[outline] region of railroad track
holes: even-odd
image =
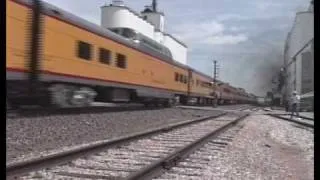
[[[221,105],[220,108],[226,110],[239,110],[239,111],[243,109],[247,109],[248,105]]]
[[[99,106],[82,107],[62,108],[51,108],[31,107],[15,109],[7,109],[7,117],[11,118],[32,117],[38,117],[54,115],[66,115],[79,114],[80,111],[82,115],[83,114],[88,114],[93,113],[97,114],[99,113],[114,112],[135,111],[156,110],[168,108],[169,107],[146,107],[142,105],[137,105],[133,106],[128,105],[124,106],[109,107]],[[244,111],[247,110],[252,110],[252,108],[250,107],[237,107],[239,108],[234,110]]]
[[[282,116],[284,115],[280,114],[272,114],[271,113],[267,114],[267,115],[280,119],[295,123],[301,125],[305,127],[312,128],[314,128],[314,124],[312,123],[310,122],[310,120],[311,119],[301,120],[295,120],[288,118]],[[309,123],[305,121],[309,121]]]
[[[314,121],[314,118],[312,118],[304,116],[298,115],[300,116],[294,115],[292,116],[296,117],[306,120],[310,121]],[[277,113],[276,115],[281,116],[288,116],[292,115],[290,113],[284,114],[286,113],[280,114]]]
[[[258,107],[253,107],[249,109],[251,110],[249,111],[259,111],[261,109]]]
[[[234,138],[243,127],[244,125],[240,123],[228,129],[224,132],[211,140],[207,143],[192,153],[186,158],[179,162],[176,166],[154,178],[154,180],[169,180],[186,179],[193,180],[212,179],[212,177],[208,177],[208,165],[210,168],[215,168],[219,169],[219,167],[210,167],[211,161],[219,161],[219,158],[227,153],[224,149],[232,142]]]
[[[257,107],[250,105],[235,105],[237,106],[232,106],[230,107],[226,106],[225,105],[223,109],[227,110],[240,111],[245,111],[247,110],[252,111],[256,111],[257,109]]]
[[[169,127],[161,128],[115,140],[113,140],[55,154],[23,162],[19,162],[7,165],[6,169],[7,179],[17,178],[30,179],[72,179],[76,178],[81,179],[149,179],[158,175],[174,166],[192,152],[237,123],[249,115],[244,113],[239,114],[233,113],[223,113],[214,117],[208,117],[190,121],[177,123]],[[211,143],[219,145],[222,143],[211,141]]]
[[[127,106],[115,107],[91,106],[93,107],[75,108],[43,108],[39,107],[33,108],[29,108],[11,109],[7,110],[7,117],[11,118],[30,117],[38,117],[54,115],[66,115],[79,114],[79,112],[82,114],[88,114],[93,113],[97,114],[99,113],[114,112],[135,111],[156,110],[161,109],[165,109],[165,107],[154,107],[134,106]]]
[[[249,106],[243,106],[245,107],[241,107],[238,109],[236,110],[242,111],[251,110],[253,108]]]
[[[252,111],[256,111],[260,109],[259,107],[250,106],[246,105],[242,105],[244,106],[233,106],[229,107],[227,106],[223,106],[216,108],[208,107],[204,106],[206,107],[189,106],[176,106],[179,108],[183,109],[187,109],[204,110],[218,110],[228,112],[235,112],[239,111],[244,112],[247,110]]]
[[[169,107],[157,107],[153,106],[146,107],[142,105],[139,105],[135,104],[137,105],[132,105],[110,106],[99,106],[81,107],[59,108],[53,108],[37,107],[39,106],[33,107],[24,107],[16,109],[8,108],[7,106],[7,117],[11,118],[32,117],[38,117],[54,115],[66,115],[79,114],[80,111],[82,115],[83,114],[88,114],[93,113],[97,114],[99,113],[114,112],[135,111],[156,110],[168,108]],[[236,107],[239,108],[234,110],[238,110],[243,111],[251,108],[248,107]]]

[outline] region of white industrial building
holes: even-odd
[[[150,38],[167,47],[171,52],[173,60],[177,61],[183,64],[186,64],[187,58],[187,46],[183,43],[171,35],[165,32],[165,27],[164,29],[165,22],[165,18],[164,13],[156,11],[156,1],[153,1],[153,7],[147,7],[143,12],[139,13],[133,10],[126,6],[123,1],[119,0],[113,0],[111,4],[101,7],[101,26],[107,28],[129,28],[134,30]]]
[[[314,23],[313,0],[309,6],[308,10],[301,12],[296,13],[296,16],[291,30],[288,34],[287,39],[285,45],[284,58],[285,78],[285,87],[282,92],[283,93],[283,97],[286,101],[290,97],[293,91],[297,91],[301,96],[302,99],[301,106],[308,105],[313,107],[314,78]]]

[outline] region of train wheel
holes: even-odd
[[[6,111],[10,111],[12,109],[8,99],[6,99]]]
[[[164,107],[164,102],[157,102],[157,107]]]
[[[70,98],[72,94],[72,89],[70,86],[62,84],[54,84],[49,88],[51,92],[51,103],[55,106],[64,108],[67,107],[72,107],[72,105],[70,103]]]
[[[156,100],[152,103],[154,107],[161,107],[161,104],[163,104],[159,101]]]
[[[11,105],[12,104],[10,104],[8,99],[6,99],[6,112],[9,112],[14,109],[12,107]]]
[[[10,110],[10,108],[8,100],[6,100],[6,111]]]
[[[85,87],[77,88],[78,87],[73,87],[71,88],[72,94],[69,98],[71,106],[72,105],[75,107],[86,107],[92,105],[90,104],[94,102],[94,99],[97,94],[93,89]]]
[[[221,98],[219,101],[220,106],[221,105],[225,104],[224,103],[224,102]]]
[[[176,104],[175,100],[171,99],[169,99],[165,101],[164,106],[167,107],[171,107],[175,105]]]
[[[205,100],[207,99],[203,98],[201,100],[201,105],[203,106],[207,105],[206,104]]]
[[[144,102],[144,104],[143,102],[144,106],[149,108],[150,106],[151,108],[151,103],[149,102]]]
[[[164,101],[164,107],[171,107],[171,106],[167,100],[165,103]]]

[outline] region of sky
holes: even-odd
[[[173,35],[188,45],[188,51],[187,64],[192,67],[202,72],[212,76],[213,72],[213,60],[218,61],[218,79],[231,84],[236,87],[244,88],[248,92],[261,96],[271,89],[270,84],[271,79],[280,68],[283,62],[283,50],[286,37],[293,24],[296,12],[307,10],[310,0],[200,0],[158,0],[158,9],[164,12],[165,16],[165,31]],[[80,17],[100,25],[100,7],[106,4],[110,4],[112,0],[44,0],[47,2],[57,6]],[[151,5],[152,0],[124,0],[125,5],[139,12],[143,10],[145,5]]]

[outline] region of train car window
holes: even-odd
[[[126,67],[126,56],[122,54],[117,53],[116,60],[116,65],[117,67],[125,69]]]
[[[102,63],[106,64],[110,64],[111,56],[111,51],[108,50],[103,48],[100,48],[99,51],[99,61]]]
[[[188,77],[184,76],[183,80],[186,85],[187,83],[187,78]]]
[[[183,75],[181,73],[179,76],[179,81],[182,82],[183,82]]]
[[[82,41],[78,41],[78,57],[86,60],[91,60],[91,53],[92,45],[88,43]]]
[[[205,82],[205,86],[208,88],[210,88],[212,86],[210,82]]]
[[[231,91],[225,88],[222,90],[227,93],[231,93],[229,92]]]
[[[177,73],[175,73],[175,81],[178,82],[179,80],[179,74]]]

